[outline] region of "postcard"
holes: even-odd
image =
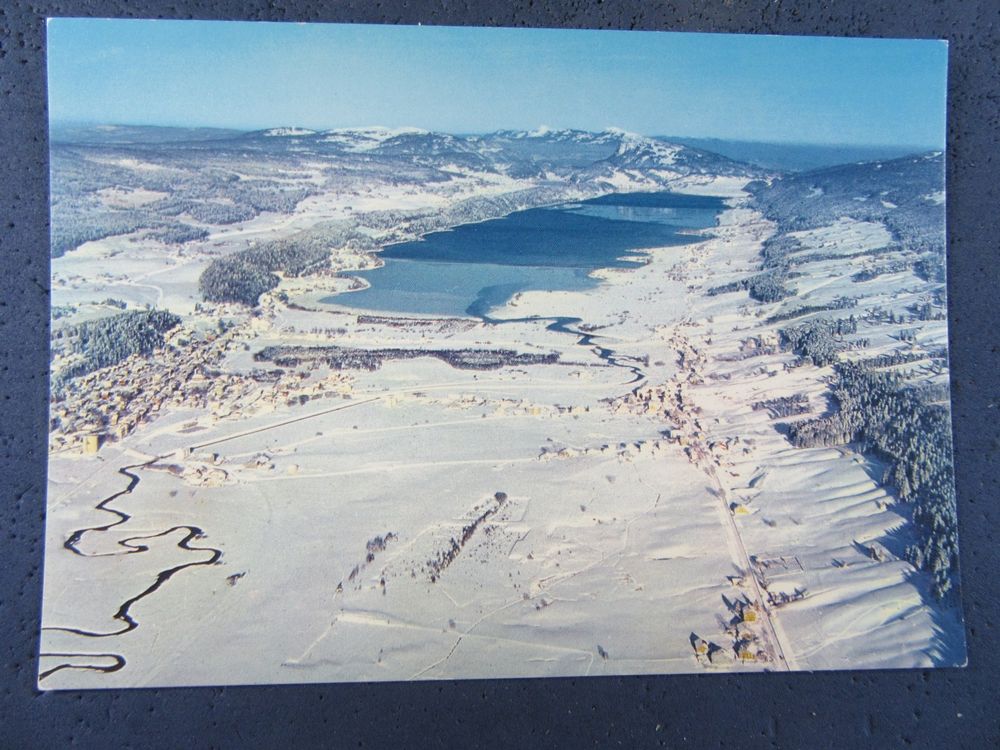
[[[48,22],[51,183],[51,385],[43,608],[38,685],[50,689],[934,667],[965,664],[949,398],[944,176],[947,44],[937,41],[606,31],[58,18]]]

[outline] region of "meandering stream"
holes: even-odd
[[[117,520],[107,524],[86,527],[73,531],[64,542],[63,547],[80,557],[102,557],[142,553],[150,550],[149,546],[140,542],[169,536],[178,532],[183,534],[175,546],[187,553],[208,553],[208,557],[175,565],[160,571],[152,583],[139,593],[122,602],[112,618],[123,624],[118,629],[101,632],[62,626],[45,626],[42,631],[68,633],[89,638],[106,638],[125,634],[139,627],[139,622],[130,612],[134,605],[157,591],[175,575],[188,568],[213,565],[220,560],[222,553],[220,549],[204,546],[192,546],[192,542],[206,536],[201,528],[191,525],[176,525],[155,533],[128,537],[115,542],[124,550],[104,553],[86,553],[79,546],[86,534],[106,532],[128,522],[133,516],[111,506],[112,501],[134,492],[141,480],[140,475],[132,470],[147,468],[163,457],[157,457],[144,462],[121,467],[117,472],[129,479],[127,487],[110,495],[99,502],[94,508],[115,515]],[[74,669],[110,673],[122,669],[126,663],[125,657],[119,653],[57,652],[41,652],[41,658],[85,659],[106,658],[113,660],[111,665],[90,664],[67,661],[40,672],[39,681],[61,670]]]

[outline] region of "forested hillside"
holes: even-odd
[[[933,154],[866,164],[853,164],[783,177],[771,183],[752,183],[753,205],[777,225],[777,232],[763,244],[760,273],[752,278],[709,291],[715,294],[742,288],[761,301],[795,300],[797,278],[810,272],[798,270],[809,264],[831,260],[866,264],[848,279],[859,286],[888,275],[912,272],[907,290],[925,300],[900,312],[871,307],[845,318],[812,318],[780,330],[781,345],[815,366],[834,365],[830,389],[835,412],[815,419],[788,423],[789,439],[798,447],[854,444],[889,463],[884,480],[896,489],[901,500],[911,505],[920,540],[905,552],[912,564],[933,574],[933,593],[940,598],[957,582],[958,562],[956,506],[953,478],[950,412],[944,387],[926,387],[900,364],[921,363],[932,373],[948,366],[943,352],[913,349],[913,331],[895,325],[942,319],[946,302],[943,156]],[[829,226],[846,219],[884,226],[891,236],[890,244],[840,254],[808,251],[793,233]],[[862,318],[870,326],[887,326],[904,348],[869,358],[845,357],[847,351],[869,344],[857,335]],[[825,309],[856,306],[865,297],[841,298],[820,307],[799,302],[767,319],[773,321],[810,316]]]

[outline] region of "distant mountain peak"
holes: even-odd
[[[666,166],[674,163],[678,154],[684,147],[618,129],[610,130],[604,131],[621,139],[617,150],[611,158],[616,163],[627,166]]]
[[[634,132],[626,130],[622,128],[614,126],[608,126],[600,133],[603,135],[609,135],[625,139],[643,139],[646,137]]]
[[[306,136],[315,135],[317,131],[304,128],[287,126],[272,128],[261,131],[261,135],[268,137],[277,137]]]

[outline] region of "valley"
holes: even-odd
[[[170,133],[110,128],[71,133],[53,148],[52,391],[41,685],[48,688],[917,667],[960,664],[964,659],[950,456],[942,156],[930,153],[795,173],[767,170],[663,139],[616,131],[514,131],[458,136],[406,128]],[[558,243],[530,239],[558,220]],[[859,414],[889,414],[894,432]]]

